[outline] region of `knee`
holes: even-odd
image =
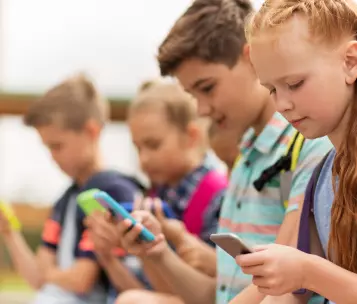
[[[120,294],[117,298],[115,304],[135,304],[144,302],[146,298],[146,293],[145,291],[137,290],[129,290]]]

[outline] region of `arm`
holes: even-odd
[[[283,223],[280,228],[277,238],[276,243],[286,245],[290,245],[293,239],[296,242],[297,237],[296,236],[298,232],[298,220],[301,213],[295,209],[295,210],[288,213],[284,219]],[[229,304],[237,304],[241,303],[258,304],[262,302],[267,296],[261,293],[260,293],[255,285],[251,284],[246,288],[233,299]],[[269,303],[269,299],[267,299],[265,303]]]
[[[45,279],[43,274],[45,270],[55,265],[55,255],[54,251],[48,248],[41,246],[38,251],[36,256],[31,250],[20,233],[11,231],[8,235],[4,235],[4,240],[11,257],[14,264],[15,268],[20,274],[28,283],[32,288],[36,289],[40,289],[43,284]]]
[[[158,273],[165,277],[174,293],[181,297],[185,303],[191,304],[202,303],[215,303],[216,284],[216,280],[194,269],[177,256],[175,252],[168,247],[167,246],[159,258],[148,258],[150,263],[155,267]],[[201,286],[198,290],[197,286]],[[186,279],[183,278],[190,278]]]
[[[306,275],[304,282],[304,287],[315,292],[336,303],[340,303],[349,304],[356,303],[357,299],[357,291],[356,287],[357,283],[357,274],[348,271],[318,256],[305,254],[305,258],[303,264],[303,268]]]
[[[161,293],[170,294],[174,294],[173,290],[172,289],[167,282],[165,276],[164,277],[159,273],[157,271],[157,266],[154,265],[150,260],[144,259],[143,262],[143,269],[145,274],[154,290]]]
[[[118,233],[121,237],[123,247],[131,254],[141,257],[146,262],[150,263],[156,270],[159,275],[165,277],[166,281],[175,294],[181,297],[185,303],[191,304],[202,303],[215,303],[216,280],[196,270],[183,261],[168,245],[162,233],[160,224],[156,218],[149,212],[145,211],[136,211],[131,215],[139,222],[132,229],[128,230],[132,225],[131,220],[126,220],[120,223],[118,227]],[[136,242],[138,238],[143,226],[150,230],[157,238],[151,243]]]
[[[287,245],[296,247],[298,237],[299,225],[299,221],[301,214],[305,190],[314,169],[324,156],[331,148],[331,143],[325,138],[312,141],[310,140],[306,140],[299,155],[298,163],[293,175],[292,184],[286,216],[280,228],[276,241],[277,244]],[[231,304],[242,303],[259,303],[267,296],[262,294],[258,291],[257,287],[252,284],[231,301]],[[291,304],[295,303],[297,300],[297,303],[306,303],[306,297],[311,297],[311,293],[307,296],[291,295],[287,295],[281,298],[282,303]],[[269,303],[269,295],[264,302]],[[274,302],[279,300],[275,297],[274,297]]]
[[[141,282],[139,282],[136,278],[122,263],[115,255],[111,255],[103,257],[103,258],[97,255],[100,265],[103,267],[111,282],[117,290],[124,291],[131,289],[143,289],[144,287]]]
[[[80,258],[76,260],[73,266],[68,269],[64,270],[59,269],[55,267],[49,270],[46,275],[46,282],[55,284],[59,286],[68,291],[73,292],[79,294],[84,294],[90,292],[98,277],[99,273],[99,267],[96,261],[89,258]]]

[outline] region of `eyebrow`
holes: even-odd
[[[287,78],[296,77],[303,77],[303,74],[299,73],[295,74],[293,74],[280,77],[278,79],[274,80],[278,82],[286,80]],[[263,86],[271,86],[271,83],[267,83],[261,82],[259,83]]]
[[[191,87],[192,90],[197,89],[199,86],[207,81],[213,79],[210,77],[206,77],[208,78],[203,78],[199,79],[195,82],[194,83]]]

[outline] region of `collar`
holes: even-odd
[[[247,131],[243,137],[241,145],[241,153],[244,154],[252,148],[254,148],[263,154],[269,154],[273,148],[285,132],[290,126],[289,122],[279,113],[276,111],[261,133],[257,137],[252,128]]]

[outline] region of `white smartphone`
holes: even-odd
[[[213,234],[209,237],[215,244],[221,248],[231,256],[234,258],[239,255],[244,254],[251,253],[253,252],[252,248],[248,245],[240,238],[234,234],[232,233],[223,233],[219,234]]]

